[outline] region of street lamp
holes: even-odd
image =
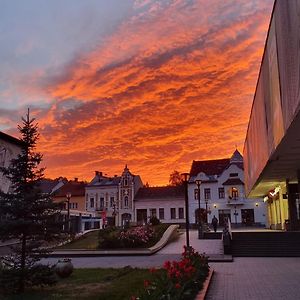
[[[206,211],[205,210],[206,214],[206,223],[208,223],[208,215],[207,217],[208,211],[208,199],[205,199]]]
[[[72,196],[70,192],[69,191],[66,195],[67,203],[67,218],[68,226],[67,230],[68,228],[68,233],[70,233],[70,226],[71,228],[70,223],[70,202],[71,196]]]
[[[198,206],[198,239],[201,239],[202,237],[202,223],[201,214],[200,197],[200,186],[202,181],[198,179],[196,180],[195,181],[195,182],[197,186],[197,190]]]
[[[190,247],[189,236],[189,214],[188,197],[188,187],[189,173],[182,173],[181,175],[182,179],[185,189],[185,200],[186,222],[186,246],[189,250]]]

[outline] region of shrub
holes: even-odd
[[[150,225],[154,225],[153,226],[161,224],[160,220],[155,216],[152,216],[149,221]]]
[[[151,227],[147,226],[138,226],[140,227],[136,227],[126,230],[128,231],[121,231],[119,238],[125,247],[136,247],[147,244],[150,240],[154,238],[154,231]]]
[[[144,300],[165,300],[169,299],[180,300],[189,300],[194,299],[196,295],[201,288],[204,281],[208,274],[209,269],[208,262],[208,258],[204,255],[202,255],[197,252],[191,247],[189,249],[185,247],[181,260],[179,262],[175,261],[165,261],[162,271],[153,269],[149,271],[157,275],[152,282],[146,281],[144,283],[144,290],[142,294],[135,299]]]
[[[22,269],[16,266],[10,267],[6,266],[0,268],[0,293],[9,294],[18,292],[20,278],[25,277],[25,283],[26,287],[41,286],[51,285],[56,284],[57,280],[53,267],[46,265],[37,264],[31,267],[25,268],[22,272]]]

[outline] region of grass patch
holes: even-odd
[[[81,249],[96,250],[98,246],[98,242],[99,230],[95,230],[87,233],[79,238],[70,242],[70,243],[63,245],[58,248],[59,250],[66,249]]]
[[[146,269],[140,269],[128,267],[120,269],[76,269],[70,277],[65,279],[60,279],[55,286],[42,288],[37,288],[27,291],[21,295],[0,296],[1,299],[6,300],[52,300],[87,299],[94,300],[98,299],[105,300],[121,300],[130,299],[132,295],[138,295],[143,289],[143,284],[145,279],[152,280],[152,274]]]
[[[57,248],[57,250],[80,249],[92,250],[96,250],[101,249],[99,246],[99,234],[100,230],[96,230],[87,233],[79,238]],[[155,233],[155,237],[146,244],[136,247],[137,248],[148,248],[153,246],[159,241],[166,230],[170,226],[166,224],[161,224],[153,226]],[[121,244],[117,237],[118,233],[115,231],[104,237],[107,239],[111,239],[111,243],[106,247],[101,248],[103,249],[119,249]],[[110,237],[111,234],[114,237]],[[119,228],[115,230],[120,230]],[[105,234],[103,230],[103,234]]]

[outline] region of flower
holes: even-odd
[[[144,280],[144,287],[147,288],[150,284],[151,282],[148,280]]]
[[[157,270],[156,268],[150,268],[149,271],[152,275],[154,273],[158,271]]]
[[[182,286],[178,283],[176,283],[175,286],[176,289],[180,289],[181,287]]]

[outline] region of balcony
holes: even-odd
[[[232,206],[239,205],[244,205],[245,203],[245,198],[243,197],[228,197],[227,200],[227,205],[234,205]]]

